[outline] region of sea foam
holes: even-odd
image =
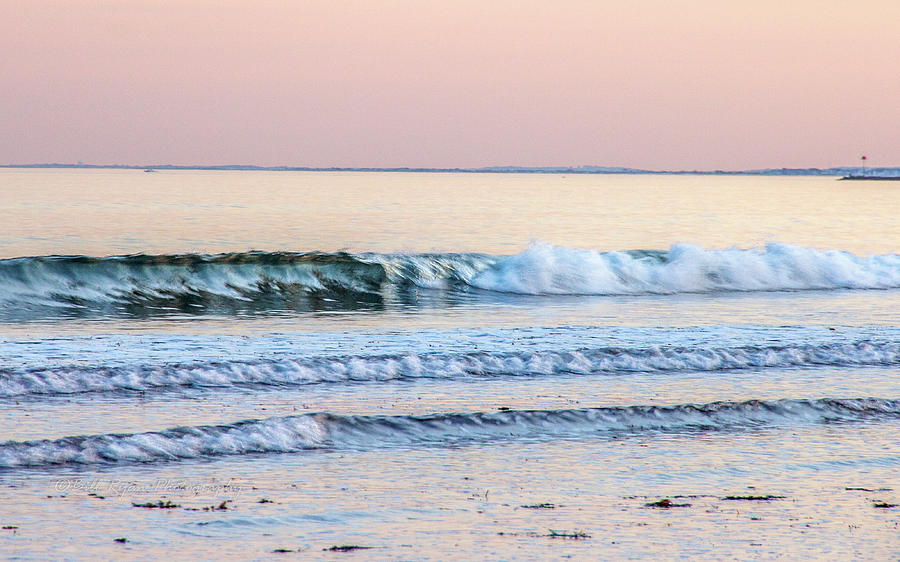
[[[900,343],[864,340],[844,343],[674,347],[667,346],[587,348],[555,351],[446,353],[411,353],[403,355],[354,355],[323,358],[286,358],[252,361],[223,361],[154,365],[101,366],[86,364],[45,368],[11,369],[0,372],[0,397],[55,395],[91,392],[140,392],[179,387],[223,388],[248,385],[285,386],[422,379],[456,380],[490,377],[527,377],[573,375],[617,375],[646,372],[710,372],[758,368],[900,366]]]

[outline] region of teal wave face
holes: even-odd
[[[377,309],[395,294],[392,289],[416,286],[444,287],[462,281],[461,276],[470,275],[492,263],[493,257],[474,254],[413,255],[326,253],[250,252],[212,255],[135,255],[106,257],[66,256],[29,257],[0,260],[0,300],[4,305],[0,317],[7,319],[47,316],[193,314],[213,313],[232,314],[277,310],[300,311]]]

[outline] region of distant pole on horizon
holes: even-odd
[[[863,155],[862,157],[861,155],[862,167],[862,175],[866,175],[866,166],[867,156]]]

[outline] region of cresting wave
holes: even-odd
[[[543,376],[566,374],[608,374],[638,372],[720,371],[754,368],[833,366],[847,367],[900,365],[900,343],[867,341],[848,343],[760,346],[675,348],[671,347],[586,349],[563,351],[449,354],[416,354],[388,356],[355,356],[246,362],[217,362],[179,365],[99,367],[88,365],[0,372],[0,397],[10,398],[31,395],[52,395],[90,392],[139,391],[177,387],[228,387],[242,385],[290,385],[399,380],[423,378],[459,379],[468,377]]]
[[[825,399],[721,402],[698,405],[642,406],[560,410],[505,411],[486,413],[446,413],[418,416],[346,416],[324,413],[244,421],[226,425],[182,427],[155,432],[67,437],[61,439],[0,443],[0,468],[41,467],[94,464],[145,463],[234,455],[299,452],[308,449],[365,449],[389,447],[448,446],[507,440],[546,440],[584,438],[659,432],[674,433],[778,427],[789,425],[900,419],[900,401],[883,399]]]
[[[258,307],[307,308],[334,306],[356,307],[362,304],[381,302],[397,289],[415,287],[461,291],[474,289],[504,293],[539,295],[624,295],[822,289],[879,289],[900,287],[900,254],[861,257],[842,251],[823,251],[775,243],[760,249],[705,250],[695,246],[679,244],[666,251],[639,250],[602,252],[562,248],[536,242],[523,252],[512,256],[492,256],[478,253],[438,254],[263,253],[259,252],[212,255],[138,255],[101,258],[69,256],[19,258],[0,260],[0,300],[7,311],[44,307],[73,310],[152,311],[186,311],[223,310]]]

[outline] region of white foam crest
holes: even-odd
[[[117,434],[71,437],[54,440],[0,443],[0,468],[34,467],[51,465],[153,462],[214,456],[296,451],[321,446],[327,436],[327,428],[313,416],[294,416],[242,422],[231,425],[176,428],[164,431],[121,435]]]
[[[563,351],[451,354],[411,354],[403,356],[356,356],[247,362],[221,362],[179,365],[109,367],[75,366],[46,369],[15,370],[0,373],[0,397],[66,394],[86,392],[139,391],[170,387],[229,387],[237,385],[285,385],[330,384],[427,378],[460,379],[470,377],[506,376],[545,376],[567,374],[609,374],[639,372],[721,371],[754,368],[783,368],[787,367],[900,365],[900,343],[868,341],[861,342],[776,346],[668,348],[656,346],[647,348],[609,348]]]
[[[524,252],[498,261],[493,266],[478,273],[469,280],[470,285],[485,290],[525,294],[583,294],[606,295],[662,294],[727,291],[764,291],[818,289],[880,289],[900,287],[900,254],[891,254],[860,257],[841,251],[824,251],[772,242],[761,249],[708,250],[688,244],[673,245],[668,252],[602,252],[564,248],[536,242]]]

